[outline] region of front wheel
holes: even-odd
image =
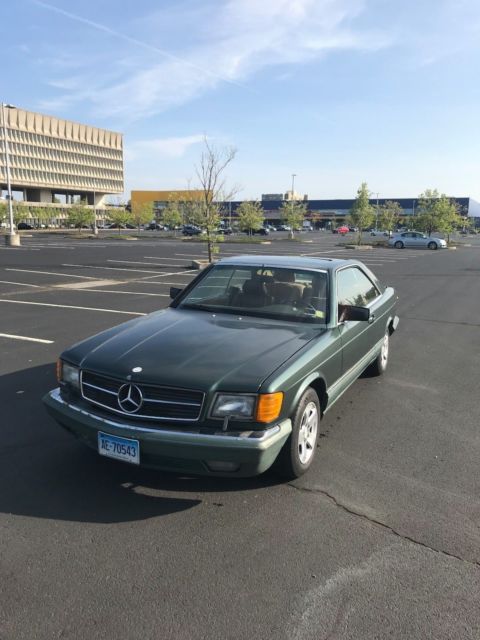
[[[310,387],[305,392],[299,402],[292,419],[292,431],[281,452],[278,459],[278,469],[282,476],[291,479],[297,478],[304,474],[310,467],[315,456],[318,437],[318,430],[321,413],[320,404],[317,393]]]
[[[432,250],[436,250],[437,249],[437,245],[434,241],[428,243],[428,249]]]
[[[394,247],[398,249],[403,249],[404,247],[404,243],[401,241],[397,241],[394,243]]]

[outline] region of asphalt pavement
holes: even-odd
[[[68,638],[287,640],[366,639],[444,640],[480,638],[480,430],[476,389],[480,367],[480,237],[453,251],[375,249],[360,253],[338,247],[338,237],[324,233],[302,234],[300,243],[273,239],[271,244],[223,244],[220,255],[248,253],[360,258],[399,295],[400,328],[392,338],[388,371],[382,378],[360,378],[324,417],[316,459],[308,475],[286,484],[269,471],[259,478],[240,480],[185,477],[146,470],[101,458],[75,441],[48,417],[40,401],[43,394],[55,386],[54,364],[58,354],[69,345],[113,325],[169,305],[169,286],[185,286],[196,274],[190,261],[205,257],[205,244],[147,234],[139,240],[91,239],[32,233],[19,249],[0,247],[0,639],[5,640]]]

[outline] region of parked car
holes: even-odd
[[[348,227],[343,225],[344,226],[337,227],[339,228],[332,229],[332,233],[337,234],[344,235],[349,232],[349,228]]]
[[[216,230],[217,232],[217,233],[225,235],[230,235],[233,233],[233,229],[232,228],[227,226],[228,227],[220,227]]]
[[[133,225],[129,223],[122,224],[116,223],[111,223],[113,224],[109,224],[107,228],[110,229],[135,229],[137,228]]]
[[[428,236],[425,234],[418,232],[411,231],[393,235],[388,241],[389,245],[401,250],[406,247],[427,248],[432,250],[448,248],[445,240],[440,238]]]
[[[148,230],[154,230],[159,231],[164,229],[163,225],[160,224],[155,222],[152,222],[146,226],[145,229]]]
[[[269,235],[270,232],[268,228],[262,227],[256,229],[247,230],[244,232],[248,235],[262,235],[264,236]]]
[[[17,230],[33,230],[33,228],[30,224],[23,222],[19,222],[17,226]]]
[[[195,225],[188,224],[183,226],[182,230],[182,234],[188,236],[196,236],[202,234],[202,229],[199,227]]]
[[[282,224],[277,227],[278,232],[279,231],[291,231],[291,227],[287,225]]]
[[[366,368],[374,375],[381,375],[388,365],[390,337],[398,325],[395,291],[382,285],[366,266],[357,260],[322,259],[284,256],[243,256],[224,259],[207,267],[183,290],[171,287],[171,307],[114,327],[74,345],[62,353],[57,365],[58,387],[44,397],[45,406],[60,425],[103,456],[145,466],[194,474],[246,476],[261,474],[275,462],[279,471],[288,478],[297,477],[308,471],[315,457],[320,419]]]
[[[349,228],[349,232],[358,232],[358,228],[356,227],[349,227],[348,230]]]

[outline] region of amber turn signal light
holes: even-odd
[[[280,414],[283,401],[283,392],[275,392],[277,393],[265,394],[259,394],[256,413],[256,421],[259,422],[269,423],[276,419]]]

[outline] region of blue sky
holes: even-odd
[[[452,195],[480,198],[480,2],[474,0],[190,0],[51,0],[17,0],[2,7],[2,99],[17,106],[124,132],[126,189],[179,189],[195,183],[194,165],[199,159],[205,134],[215,145],[237,147],[237,157],[228,172],[229,181],[240,186],[239,197],[259,198],[262,192],[281,192],[290,188],[292,172],[296,174],[296,189],[312,198],[353,197],[362,180],[381,197],[407,197],[432,187]]]

